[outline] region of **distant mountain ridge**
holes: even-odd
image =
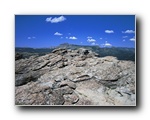
[[[73,44],[63,43],[56,47],[46,48],[26,48],[16,47],[15,49],[16,53],[20,53],[23,54],[23,58],[27,58],[33,55],[36,55],[41,56],[52,52],[54,49],[61,48],[76,50],[80,48],[84,48],[92,51],[98,53],[100,57],[108,56],[112,56],[116,57],[120,60],[128,60],[135,61],[135,48],[119,47],[113,47],[109,48],[105,47],[106,48],[100,48],[99,46],[95,46],[81,45],[77,45]]]

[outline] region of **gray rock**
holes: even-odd
[[[87,63],[82,61],[79,61],[76,63],[75,64],[76,67],[81,67],[86,66]]]
[[[44,61],[44,62],[39,65],[41,66],[36,66],[38,67],[31,69],[34,71],[36,71],[44,67],[51,62],[49,61]]]
[[[51,52],[59,55],[63,55],[67,53],[67,50],[62,48],[59,48],[54,50]]]
[[[16,74],[15,77],[15,86],[18,86],[26,84],[29,82],[34,81],[35,81],[44,73],[37,71],[39,72],[31,72],[23,74]]]
[[[53,90],[56,91],[61,91],[59,92],[63,95],[68,94],[72,94],[73,92],[73,91],[70,87],[66,86],[59,88]]]
[[[52,78],[57,82],[59,82],[67,79],[67,76],[63,74],[58,74],[60,75],[56,75],[55,77]]]
[[[50,105],[63,105],[65,101],[63,97],[62,91],[60,90],[54,90],[52,94],[50,95],[49,102]]]
[[[63,96],[65,100],[64,106],[65,105],[69,105],[77,103],[79,100],[79,96],[75,93],[71,93],[73,94],[69,94],[63,95]]]
[[[76,84],[72,82],[68,81],[61,81],[63,82],[59,83],[59,87],[68,86],[73,89],[77,88],[76,87]]]
[[[89,80],[90,78],[90,76],[88,75],[82,75],[80,76],[75,79],[71,80],[71,81],[75,82],[79,82]]]
[[[63,57],[62,59],[62,56],[59,55],[55,57],[51,59],[51,60],[47,65],[50,67],[57,65],[58,63],[62,61]]]
[[[42,56],[32,56],[27,59],[20,59],[15,61],[15,103],[18,105],[104,105],[109,105],[107,106],[114,105],[135,105],[136,101],[135,88],[135,66],[134,62],[130,61],[124,61],[118,60],[114,57],[110,56],[100,58],[97,54],[89,50],[81,48],[77,50],[55,49],[52,53]]]
[[[84,55],[88,55],[89,54],[89,50],[83,48],[79,48],[77,52],[80,54]]]

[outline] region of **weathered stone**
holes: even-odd
[[[114,57],[110,56],[98,58],[98,55],[92,51],[81,48],[77,50],[57,49],[51,53],[43,56],[32,56],[27,59],[20,59],[15,61],[15,86],[16,84],[15,91],[15,103],[18,105],[103,105],[101,106],[108,105],[135,105],[136,100],[135,89],[135,66],[134,62],[130,61],[122,61],[118,60]]]
[[[44,61],[41,65],[36,68],[33,69],[33,71],[36,71],[44,67],[51,62],[49,61]]]
[[[118,80],[100,80],[99,82],[105,86],[113,89],[117,88],[117,86]]]
[[[58,88],[53,91],[60,91],[62,95],[68,94],[72,94],[73,92],[73,91],[70,87],[66,86],[60,88]]]
[[[53,78],[56,82],[59,82],[67,79],[67,76],[63,74],[60,74],[56,76]]]
[[[74,65],[77,67],[82,67],[86,65],[88,63],[81,61],[78,62]]]
[[[83,48],[79,48],[77,52],[80,54],[86,55],[89,54],[89,50]]]
[[[63,96],[65,100],[65,101],[64,105],[73,104],[77,103],[79,99],[79,96],[75,93],[71,94],[69,94],[63,95]]]
[[[71,81],[75,82],[79,82],[89,80],[90,78],[90,76],[88,75],[83,75],[81,76],[80,76],[75,79],[71,80]]]
[[[80,54],[77,53],[69,53],[68,55],[72,57],[74,57]]]
[[[62,56],[58,55],[60,56],[57,56],[52,59],[51,60],[47,65],[50,67],[57,65],[60,61],[61,63],[62,58],[63,60]]]
[[[67,50],[62,48],[59,48],[54,50],[51,52],[59,55],[65,55],[63,54],[67,53]]]
[[[51,93],[51,89],[49,92],[49,90],[48,88],[44,88],[38,87],[37,89],[37,86],[33,83],[29,84],[27,84],[23,86],[20,86],[14,89],[16,89],[15,93],[16,92],[15,96],[16,102],[15,100],[17,106],[18,105],[46,105],[46,100],[47,102],[46,98],[50,96],[48,95]],[[44,94],[45,91],[46,93],[46,91],[50,93],[47,94]]]
[[[21,74],[16,74],[15,79],[15,86],[18,86],[23,85],[31,81],[35,81],[39,78],[37,77],[40,77],[41,73],[38,73],[38,74],[34,72],[29,72],[31,73]]]
[[[65,101],[63,97],[62,91],[60,90],[54,90],[56,91],[52,91],[54,92],[50,95],[49,102],[50,105],[63,105]]]
[[[63,81],[60,83],[59,84],[60,87],[66,86],[69,86],[70,88],[75,89],[76,88],[76,84],[72,82],[68,81]]]

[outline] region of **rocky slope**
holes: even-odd
[[[77,50],[64,49],[60,48],[61,49],[56,49],[52,51],[52,53],[40,57],[36,56],[31,56],[30,58],[17,60],[15,62],[15,104],[18,105],[93,105],[108,106],[113,105],[136,105],[135,86],[135,66],[134,62],[130,61],[122,61],[118,60],[114,57],[110,56],[104,57],[99,57],[98,54],[92,52],[86,49],[81,48]]]

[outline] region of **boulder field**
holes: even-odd
[[[82,48],[80,48],[77,50],[59,48],[54,50],[50,53],[43,56],[31,56],[30,58],[20,59],[16,59],[15,64],[15,104],[18,105],[72,105],[81,105],[104,106],[136,106],[135,72],[135,63],[131,61],[116,60],[118,58],[111,56],[101,57],[97,54],[89,50]]]

